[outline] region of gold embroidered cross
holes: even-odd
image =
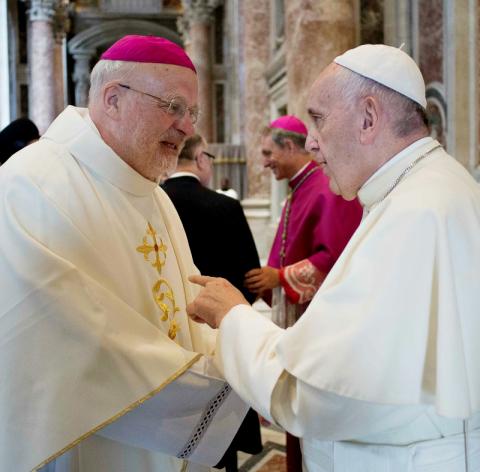
[[[162,267],[165,265],[166,259],[167,246],[163,242],[160,237],[160,243],[157,242],[157,234],[153,227],[148,222],[147,235],[143,237],[143,245],[137,247],[136,250],[144,255],[144,259],[150,262],[150,253],[154,250],[154,261],[150,264],[156,268],[159,274],[161,274]],[[151,238],[153,244],[149,244],[149,237]]]
[[[154,284],[152,288],[152,294],[155,302],[161,311],[161,321],[169,323],[168,335],[170,339],[174,340],[180,328],[175,317],[176,313],[180,311],[179,307],[176,304],[174,292],[167,280],[160,278]],[[143,255],[145,260],[151,264],[157,271],[160,276],[162,269],[166,262],[166,257],[167,247],[159,236],[160,244],[157,240],[157,233],[148,221],[147,235],[143,237],[143,244],[135,249]],[[151,255],[155,256],[153,262],[151,262]]]

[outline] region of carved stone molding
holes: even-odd
[[[39,21],[44,21],[53,22],[56,15],[57,0],[30,0],[28,4],[29,7],[27,11],[30,22]]]
[[[183,0],[184,11],[183,18],[184,23],[189,24],[194,22],[197,23],[203,23],[210,24],[213,20],[213,16],[212,14],[215,8],[221,4],[223,0]]]
[[[73,6],[68,0],[57,0],[57,7],[55,12],[55,16],[53,20],[53,26],[55,39],[57,44],[61,44],[66,35],[70,31],[71,25],[70,16],[70,12]]]

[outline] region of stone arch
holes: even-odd
[[[131,34],[136,34],[162,36],[182,46],[182,39],[178,33],[166,27],[153,22],[140,20],[129,20],[123,19],[104,22],[93,26],[75,35],[72,39],[68,41],[68,51],[72,56],[74,60],[74,68],[73,79],[75,86],[75,104],[78,106],[86,106],[88,99],[90,68],[91,61],[95,56],[99,48],[105,49],[123,36]]]

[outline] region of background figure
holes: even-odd
[[[228,177],[223,177],[221,180],[220,188],[216,190],[217,192],[238,200],[238,194],[230,185],[230,181]]]
[[[29,118],[20,118],[15,120],[5,127],[0,133],[0,165],[6,162],[7,159],[12,155],[29,144],[39,139],[40,137],[38,129],[34,123]]]
[[[195,67],[181,47],[165,38],[132,35],[122,38],[104,52],[92,72],[88,109],[68,107],[59,115],[39,141],[21,150],[0,168],[0,373],[0,471],[85,472],[181,472],[206,472],[222,458],[249,409],[231,389],[212,362],[216,333],[206,326],[194,324],[186,314],[186,305],[194,298],[195,290],[187,276],[197,273],[182,224],[167,194],[158,186],[159,177],[175,169],[182,143],[193,134],[198,114],[198,85]]]
[[[260,264],[254,241],[242,208],[238,201],[207,188],[212,178],[214,156],[206,152],[207,144],[201,136],[195,135],[186,140],[180,155],[176,172],[161,185],[171,199],[178,212],[185,229],[194,262],[202,274],[222,277],[228,280],[241,291],[252,304],[257,296],[245,288],[243,284],[245,273]],[[217,467],[225,467],[228,472],[237,471],[237,449],[252,454],[260,453],[262,449],[259,420],[256,412],[250,410],[227,452]]]
[[[275,120],[263,131],[262,144],[262,153],[265,167],[270,169],[277,180],[288,179],[289,192],[272,246],[266,267],[250,271],[246,278],[246,286],[257,293],[261,294],[268,302],[271,298],[273,320],[281,327],[291,327],[306,308],[358,225],[361,218],[362,210],[357,200],[348,202],[330,190],[327,178],[318,164],[304,148],[307,135],[307,129],[304,123],[295,116],[287,115]]]
[[[365,211],[362,221],[300,320],[286,331],[260,316],[246,303],[241,294],[222,279],[190,278],[206,287],[186,310],[195,319],[200,319],[219,329],[217,361],[233,387],[262,414],[269,415],[288,430],[302,437],[306,470],[318,472],[412,471],[459,472],[480,472],[480,325],[477,274],[480,270],[480,186],[460,163],[446,153],[438,142],[427,135],[425,83],[416,63],[400,49],[378,45],[362,45],[339,56],[318,76],[309,93],[307,104],[311,122],[306,146],[316,157],[329,179],[330,189],[350,201],[358,197]]]

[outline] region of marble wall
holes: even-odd
[[[445,96],[444,58],[445,14],[442,0],[419,0],[418,5],[418,30],[423,33],[418,35],[418,63],[424,77],[427,91],[427,112],[429,117],[431,136],[438,140],[442,145],[447,146],[447,110]]]
[[[244,31],[244,43],[245,101],[244,107],[245,113],[245,141],[247,160],[248,186],[248,196],[258,198],[267,197],[270,189],[270,173],[263,168],[260,152],[260,131],[269,121],[269,106],[268,87],[266,77],[266,69],[270,55],[270,47],[268,39],[270,23],[269,0],[245,0],[243,5]]]
[[[321,1],[298,0],[285,3],[286,7],[286,58],[288,93],[288,112],[295,114],[303,119],[307,119],[305,104],[310,86],[323,68],[329,64],[336,56],[355,45],[355,37],[356,29],[353,0]]]
[[[419,65],[424,77],[426,85],[432,82],[443,83],[443,67],[444,45],[444,13],[442,0],[419,0],[418,5],[418,28],[421,33],[418,38],[419,60]]]

